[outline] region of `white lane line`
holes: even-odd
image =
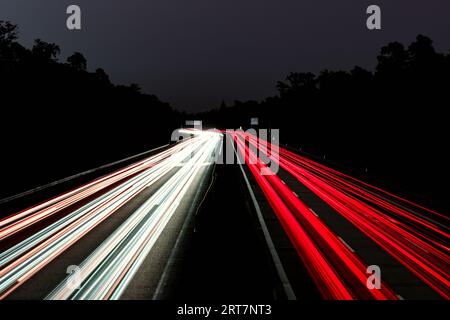
[[[319,215],[311,208],[308,209],[317,217],[319,217]]]
[[[274,245],[265,222],[260,208],[250,184],[241,163],[239,163],[242,173],[251,197],[256,211],[259,222],[260,222],[262,231],[273,260],[276,269],[288,300],[297,300],[296,296],[289,281],[286,273]],[[238,157],[237,151],[235,147],[232,139],[231,143],[234,149],[235,154]],[[230,139],[232,138],[228,136]]]
[[[218,155],[218,157],[221,153],[222,154],[223,143],[221,143],[219,148]]]
[[[345,241],[340,237],[338,235],[339,240],[353,253],[356,251]]]

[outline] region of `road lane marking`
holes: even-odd
[[[345,241],[340,237],[338,235],[339,240],[353,253],[355,253],[355,250]]]
[[[297,300],[296,296],[289,281],[286,273],[280,259],[273,242],[264,219],[260,208],[250,184],[241,163],[239,165],[251,197],[256,211],[259,222],[260,222],[262,231],[273,260],[276,269],[280,279],[283,285],[283,288],[288,299],[289,300]],[[234,148],[234,144],[231,140],[236,156],[238,156],[236,148]]]
[[[308,209],[317,217],[319,217],[319,215],[311,208]]]

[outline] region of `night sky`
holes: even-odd
[[[347,0],[125,0],[0,0],[0,20],[7,20],[20,25],[21,42],[29,47],[35,37],[59,44],[62,49],[62,60],[74,51],[80,51],[87,57],[91,71],[100,66],[110,75],[113,82],[122,84],[139,83],[145,92],[152,93],[182,110],[197,111],[218,106],[223,99],[230,104],[235,99],[258,99],[275,94],[275,82],[282,79],[291,71],[309,71],[316,72],[323,69],[348,69],[356,64],[372,69],[376,62],[376,56],[381,46],[395,40],[408,44],[420,33],[430,36],[435,42],[436,48],[443,52],[450,52],[450,0],[385,0],[381,1]],[[366,9],[369,4],[381,5],[383,17],[382,31],[370,31],[366,29]],[[82,30],[74,32],[66,29],[66,7],[71,4],[78,4],[82,10]]]

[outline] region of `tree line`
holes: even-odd
[[[43,183],[134,154],[141,152],[150,148],[168,143],[172,130],[180,126],[181,115],[167,103],[161,101],[154,95],[142,93],[138,85],[116,85],[111,82],[106,72],[99,67],[92,72],[88,70],[88,62],[81,52],[76,52],[63,61],[60,57],[60,46],[36,38],[31,48],[27,48],[19,43],[18,25],[5,21],[0,21],[0,135],[2,142],[2,158],[0,171],[3,193],[10,193]]]
[[[182,125],[184,119],[202,119],[207,126],[221,128],[250,127],[250,117],[260,118],[260,127],[280,129],[282,144],[323,157],[387,180],[389,185],[407,186],[413,193],[423,195],[425,199],[437,199],[448,209],[444,184],[449,179],[448,166],[450,158],[446,149],[448,142],[447,106],[450,89],[450,54],[437,52],[430,38],[420,35],[407,47],[396,41],[383,46],[377,56],[374,71],[355,66],[352,70],[324,70],[316,74],[309,72],[291,72],[284,80],[276,82],[277,94],[257,101],[235,101],[230,107],[224,103],[218,108],[196,115],[180,113],[154,95],[144,94],[137,84],[126,85],[114,85],[101,67],[89,72],[87,59],[80,52],[75,52],[64,61],[60,59],[60,46],[37,39],[31,48],[26,48],[19,43],[18,26],[6,21],[0,21],[0,130],[2,157],[0,172],[1,183],[0,197],[118,159],[169,142],[171,132]]]
[[[281,143],[337,162],[351,168],[357,168],[362,172],[366,171],[400,186],[431,199],[438,199],[448,208],[443,186],[449,176],[448,135],[448,106],[450,87],[450,54],[437,52],[430,38],[420,35],[408,47],[396,41],[383,46],[376,58],[376,67],[370,71],[356,65],[352,70],[324,70],[316,74],[309,72],[291,72],[284,80],[276,82],[277,94],[257,101],[235,101],[230,107],[224,103],[214,110],[196,115],[211,127],[249,128],[251,117],[260,117],[260,128],[279,128]]]

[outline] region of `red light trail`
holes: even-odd
[[[271,161],[277,161],[279,165],[334,209],[446,299],[450,297],[448,241],[449,235],[431,218],[449,219],[443,215],[418,205],[301,156],[280,147],[279,157],[273,157]],[[336,235],[275,175],[261,175],[261,170],[269,170],[253,151],[257,149],[264,154],[270,154],[271,146],[268,142],[242,132],[238,132],[232,135],[241,154],[245,154],[245,160],[282,224],[324,297],[333,299],[368,298],[368,293],[364,290],[366,276],[364,263],[342,243]],[[369,290],[375,299],[395,299],[396,295],[390,289],[385,290]],[[336,276],[340,281],[333,283],[329,281],[336,281]],[[245,140],[253,147],[246,146]]]

